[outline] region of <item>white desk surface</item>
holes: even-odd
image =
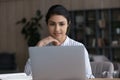
[[[8,74],[0,74],[0,80],[32,80],[32,77],[30,76],[28,76],[24,73],[12,73]]]
[[[24,73],[12,73],[8,74],[0,74],[0,80],[32,80],[32,77],[30,76],[28,76]],[[120,80],[120,78],[114,78],[112,79],[108,78],[96,78],[92,79],[88,79],[91,80]]]

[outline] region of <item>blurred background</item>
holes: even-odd
[[[114,64],[116,70],[120,69],[118,65],[119,65],[120,61],[120,0],[0,0],[0,73],[17,72],[23,72],[25,64],[29,56],[28,51],[28,47],[31,46],[35,46],[36,42],[42,38],[46,37],[48,35],[46,26],[45,21],[45,15],[49,7],[54,4],[61,4],[66,7],[69,11],[71,16],[72,22],[69,34],[70,37],[74,39],[83,43],[86,47],[89,53],[91,62],[92,61],[109,61],[113,63]],[[30,33],[34,32],[35,31],[34,35]],[[31,31],[33,32],[28,32]]]

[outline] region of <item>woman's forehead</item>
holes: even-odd
[[[64,16],[60,15],[52,15],[49,19],[48,21],[56,22],[60,22],[67,21],[67,20]]]

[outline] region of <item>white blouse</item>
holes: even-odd
[[[88,53],[85,47],[84,47],[85,55],[85,62],[86,74],[87,78],[94,78],[94,75],[93,77],[90,63]],[[83,44],[72,39],[67,36],[67,37],[63,44],[61,44],[61,46],[85,46]],[[29,58],[28,60],[25,67],[25,73],[28,75],[32,74],[31,67],[31,63]],[[51,43],[46,46],[53,46]]]

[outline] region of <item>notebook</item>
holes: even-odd
[[[29,47],[29,53],[31,61],[32,72],[33,80],[87,80],[86,76],[85,72],[86,74],[85,65],[85,59],[84,50],[83,46],[50,46],[46,47]]]

